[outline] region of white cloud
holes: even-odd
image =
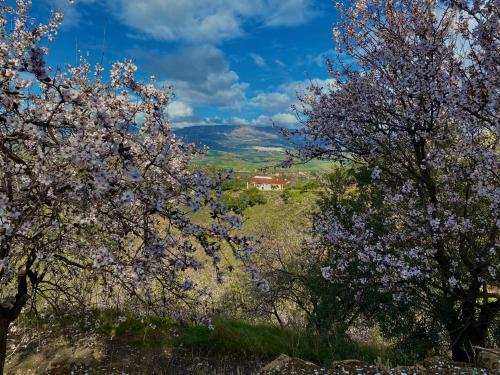
[[[193,115],[194,116],[179,118],[172,118],[169,122],[172,128],[181,128],[193,126],[206,125],[214,125],[223,124],[224,120],[216,117],[214,118],[206,118]]]
[[[298,122],[297,117],[290,113],[279,113],[271,116],[261,115],[257,119],[252,120],[251,124],[255,126],[268,126],[272,125],[285,126],[296,125]]]
[[[214,43],[240,36],[245,33],[245,26],[249,23],[267,26],[291,26],[305,23],[315,16],[315,0],[208,0],[111,0],[107,1],[114,14],[120,21],[139,32],[159,40],[182,40],[192,42],[209,42]]]
[[[298,122],[296,116],[289,113],[278,113],[280,114],[273,115],[272,118],[273,122],[280,124],[288,125],[291,124],[295,124]]]
[[[271,112],[286,112],[291,110],[291,105],[300,103],[299,102],[297,97],[307,92],[307,88],[314,84],[325,87],[331,85],[334,81],[330,79],[322,80],[324,79],[311,79],[313,80],[297,81],[293,81],[280,85],[276,91],[260,93],[249,100],[249,105],[255,108]]]
[[[170,125],[174,128],[180,128],[192,126],[208,125],[217,126],[231,125],[248,126],[253,125],[251,121],[247,121],[246,119],[238,117],[225,118],[217,117],[202,117],[194,115],[186,117],[178,118],[174,118],[170,119]]]
[[[313,9],[313,1],[305,0],[273,0],[269,1],[269,12],[266,17],[265,24],[269,26],[291,26],[305,23],[317,13]]]
[[[258,54],[254,53],[250,53],[249,55],[253,60],[256,65],[260,67],[265,67],[266,65],[265,59],[263,57]]]
[[[249,104],[253,107],[269,111],[280,111],[286,108],[290,109],[291,104],[292,100],[288,94],[281,92],[273,92],[269,93],[262,93],[257,95],[250,100]]]
[[[250,125],[250,122],[243,118],[235,117],[229,120],[230,123],[235,125],[246,126]]]
[[[154,74],[167,83],[173,85],[175,93],[182,101],[191,105],[209,105],[238,110],[246,100],[246,91],[248,84],[240,81],[238,74],[230,69],[223,52],[219,49],[210,45],[183,47],[172,54],[164,55],[157,51],[149,51],[137,50],[131,52],[139,60],[141,66],[146,70]]]
[[[226,71],[219,74],[213,72],[209,73],[204,81],[199,84],[183,80],[169,80],[168,83],[173,84],[176,93],[185,100],[191,103],[206,105],[214,105],[222,108],[238,110],[240,109],[245,99],[245,94],[248,84],[240,82],[237,74],[233,71]]]
[[[193,116],[193,108],[187,104],[181,101],[175,101],[173,102],[167,106],[167,113],[169,117],[169,118],[174,119],[184,118]]]
[[[52,8],[63,13],[64,13],[64,19],[62,25],[63,28],[70,28],[74,27],[79,26],[81,22],[85,15],[83,8],[79,5],[86,5],[95,3],[100,0],[76,0],[72,5],[69,0],[45,0],[49,5]]]

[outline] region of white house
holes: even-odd
[[[290,181],[283,179],[276,179],[272,177],[260,176],[254,176],[247,184],[247,190],[251,186],[264,191],[280,190],[280,191],[284,189],[284,186],[289,185]]]

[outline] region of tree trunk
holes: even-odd
[[[475,353],[474,346],[484,346],[485,342],[485,338],[481,340],[480,338],[476,337],[476,335],[472,335],[468,332],[465,332],[459,336],[461,337],[451,337],[452,342],[451,347],[452,353],[452,357],[453,361],[464,362],[473,362],[475,359]]]
[[[463,303],[460,311],[462,316],[452,320],[452,324],[447,326],[450,337],[452,356],[453,361],[468,362],[474,362],[476,358],[475,346],[485,347],[488,334],[488,329],[500,310],[500,305],[498,301],[490,303],[484,303],[479,306],[475,303],[478,293],[471,296],[468,300]]]
[[[4,369],[6,357],[7,341],[7,337],[10,323],[10,319],[0,318],[0,375],[4,373]]]
[[[466,324],[462,327],[458,327],[457,333],[451,333],[450,336],[451,342],[452,358],[454,361],[465,362],[474,362],[476,358],[476,352],[474,347],[478,346],[482,347],[486,346],[487,333],[488,323],[475,321],[475,322]]]

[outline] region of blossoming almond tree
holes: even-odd
[[[371,286],[392,294],[394,303],[409,303],[424,314],[439,322],[446,328],[454,359],[462,361],[472,360],[475,346],[485,345],[488,329],[499,313],[500,244],[498,233],[500,228],[499,107],[499,63],[498,2],[492,0],[437,2],[433,0],[359,0],[347,8],[338,5],[342,18],[334,33],[339,55],[351,57],[351,63],[330,62],[330,72],[335,82],[329,87],[312,86],[310,92],[302,98],[304,126],[296,132],[308,141],[297,146],[302,159],[320,158],[359,163],[372,170],[372,187],[380,191],[381,204],[368,205],[360,212],[323,212],[314,223],[318,244],[332,248],[331,264],[322,271],[326,277],[347,279],[355,292]],[[357,279],[348,278],[355,266]]]
[[[214,264],[219,280],[223,277],[219,265],[222,242],[229,243],[239,258],[245,258],[250,249],[247,238],[233,236],[233,230],[241,225],[238,218],[227,215],[224,208],[216,199],[223,177],[211,178],[188,168],[191,157],[197,153],[194,147],[177,140],[165,118],[164,110],[171,97],[170,91],[156,89],[153,81],[147,84],[139,83],[134,77],[135,66],[129,62],[113,64],[109,81],[103,79],[103,69],[98,66],[94,69],[85,61],[77,66],[55,71],[45,66],[44,57],[47,51],[39,45],[45,38],[52,39],[63,16],[55,12],[49,24],[37,24],[27,15],[31,2],[19,0],[13,8],[0,1],[0,374],[3,369],[9,325],[18,317],[28,300],[47,296],[48,290],[64,293],[80,277],[100,277],[108,280],[110,294],[119,289],[148,305],[169,305],[191,293],[203,293],[186,274],[202,268],[208,258]],[[187,215],[206,206],[212,219],[203,224],[194,224]],[[203,262],[194,252],[204,249]]]

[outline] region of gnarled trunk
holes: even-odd
[[[451,340],[452,360],[460,362],[474,362],[476,354],[474,347],[479,346],[484,347],[486,342],[486,331],[482,332],[482,330],[475,330],[473,326],[473,328],[468,328],[459,334],[451,334]]]
[[[2,317],[0,317],[0,374],[4,374],[4,369],[6,357],[7,341],[7,337],[10,323],[10,319]]]
[[[484,304],[480,308],[470,303],[465,303],[462,311],[466,314],[460,324],[450,331],[450,336],[452,355],[453,361],[468,362],[473,362],[476,358],[476,352],[475,347],[485,347],[489,328],[499,310],[499,306],[497,302]],[[479,310],[478,315],[476,310]]]
[[[17,293],[12,304],[8,307],[1,306],[0,309],[0,375],[2,375],[4,370],[6,357],[7,340],[10,323],[11,323],[17,319],[29,298],[28,291],[27,277],[26,276],[27,272],[25,271],[18,274],[18,278]],[[27,271],[32,263],[32,262],[29,262],[26,266]]]

